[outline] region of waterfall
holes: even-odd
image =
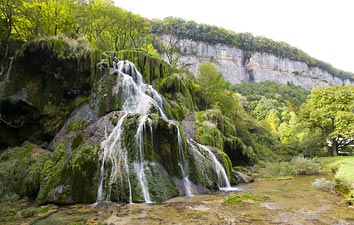
[[[220,190],[225,191],[234,191],[238,189],[234,187],[231,187],[230,182],[228,178],[225,170],[221,163],[218,161],[214,153],[207,147],[201,144],[194,141],[194,140],[191,139],[187,141],[192,147],[193,150],[197,152],[200,156],[205,158],[206,157],[204,153],[208,155],[212,162],[214,166],[214,169],[218,179],[218,185]],[[199,151],[201,151],[202,149],[203,153]]]
[[[123,196],[127,191],[129,195],[129,202],[131,203],[133,198],[128,160],[128,153],[123,144],[124,123],[129,115],[139,115],[139,123],[135,134],[134,157],[132,164],[132,169],[136,175],[145,203],[151,203],[149,189],[145,171],[147,167],[148,163],[145,159],[144,152],[144,137],[147,125],[150,129],[151,137],[151,144],[153,141],[153,134],[152,121],[148,116],[150,112],[155,111],[159,114],[162,119],[171,124],[177,128],[178,150],[178,164],[181,170],[186,191],[186,195],[192,196],[191,183],[188,177],[188,167],[184,157],[185,151],[182,139],[178,125],[173,121],[168,119],[163,110],[163,99],[157,91],[152,86],[145,83],[143,77],[137,70],[133,63],[126,61],[113,62],[113,71],[118,72],[117,83],[113,90],[113,94],[119,94],[122,98],[122,110],[124,114],[119,120],[111,133],[101,144],[101,148],[99,153],[100,165],[100,170],[99,185],[97,195],[97,202],[108,201],[111,199],[112,185],[118,185],[118,190],[123,190],[124,193],[119,194]],[[129,185],[126,191],[122,185]]]
[[[128,115],[126,112],[120,119],[115,127],[111,133],[101,144],[101,150],[99,155],[101,163],[100,171],[99,184],[97,195],[97,202],[108,201],[110,200],[111,189],[113,184],[119,179],[120,184],[124,184],[124,181],[126,181],[128,185],[129,203],[132,203],[132,189],[130,180],[130,176],[128,162],[127,153],[123,146],[121,141],[123,129],[123,123]],[[105,168],[106,162],[110,162],[111,168],[110,175],[107,181],[105,177]],[[103,193],[103,185],[104,183],[108,182],[108,190]],[[102,195],[105,194],[105,196]]]
[[[188,177],[188,175],[185,168],[187,168],[186,165],[184,154],[184,150],[183,146],[182,137],[180,133],[179,127],[176,124],[178,139],[178,143],[179,161],[181,161],[177,164],[180,166],[183,178],[183,182],[185,187],[185,192],[186,196],[193,196],[193,194],[191,186],[191,182]]]
[[[8,81],[10,79],[10,75],[12,67],[13,61],[14,61],[14,57],[9,57],[10,61],[8,70],[4,77],[4,81]]]
[[[152,130],[152,126],[151,121],[147,116],[148,115],[143,115],[145,116],[140,117],[140,120],[138,128],[136,134],[136,140],[135,142],[136,146],[139,150],[138,155],[138,159],[135,160],[133,164],[134,165],[134,169],[138,177],[139,182],[140,184],[144,199],[146,203],[152,203],[150,199],[150,194],[149,194],[147,181],[144,169],[145,160],[144,155],[144,142],[143,138],[144,138],[145,123],[148,122],[149,126],[151,129],[149,130]]]

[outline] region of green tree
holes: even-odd
[[[232,91],[228,90],[228,84],[221,73],[209,62],[205,62],[200,65],[198,69],[198,77],[199,83],[202,87],[202,99],[205,105],[201,108],[220,107],[221,111],[227,116],[233,118],[241,108],[238,102],[237,97]]]
[[[311,94],[308,97],[306,102],[301,107],[300,114],[306,125],[310,128],[319,130],[322,135],[326,137],[326,141],[329,143],[330,149],[329,154],[333,156],[337,156],[338,151],[354,143],[354,86],[334,86],[330,87],[318,87],[312,90]]]
[[[18,0],[3,0],[1,1],[0,2],[0,44],[4,49],[1,54],[0,52],[0,56],[2,55],[4,60],[8,57],[11,39],[13,39],[15,34],[17,35],[19,34],[18,29],[16,26],[18,18],[22,4],[22,1]]]

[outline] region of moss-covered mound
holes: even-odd
[[[197,112],[195,117],[196,127],[196,137],[199,142],[208,145],[221,149],[229,156],[235,165],[239,164],[239,160],[243,158],[245,161],[250,160],[256,160],[256,156],[254,153],[252,148],[247,146],[240,137],[237,136],[236,124],[232,123],[230,119],[221,113],[220,109],[211,109],[209,110]]]
[[[0,138],[0,147],[5,148],[9,146],[17,145],[21,144],[25,139],[35,143],[49,142],[56,134],[72,110],[84,101],[91,91],[91,87],[98,75],[96,66],[103,56],[101,51],[90,47],[88,43],[85,39],[74,40],[62,37],[52,37],[41,39],[28,42],[18,51],[12,66],[8,81],[2,83],[2,87],[0,91],[1,121]]]
[[[44,167],[45,162],[49,159],[49,152],[35,145],[29,144],[24,145],[24,146],[6,150],[0,154],[0,198],[11,195],[16,194],[20,196],[26,196],[32,198],[36,198],[40,188],[41,173]]]
[[[65,204],[81,202],[93,203],[96,199],[98,177],[97,173],[98,161],[98,146],[92,146],[84,144],[76,148],[71,152],[67,152],[64,147],[64,145],[58,145],[53,153],[51,160],[48,160],[45,164],[41,174],[41,183],[40,190],[37,197],[37,202],[41,204],[50,202],[60,204]]]
[[[198,88],[193,79],[185,75],[175,73],[171,75],[162,79],[158,80],[157,87],[159,91],[166,99],[168,103],[165,108],[169,116],[178,120],[181,120],[190,113],[198,109],[196,102],[196,91]]]

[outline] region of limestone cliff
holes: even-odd
[[[255,82],[260,82],[268,80],[274,81],[283,84],[293,84],[304,88],[311,89],[317,86],[348,85],[350,84],[354,85],[354,81],[347,79],[341,79],[318,67],[309,67],[306,63],[278,57],[267,53],[254,52],[247,52],[234,47],[221,44],[212,45],[207,43],[197,42],[191,40],[183,39],[175,42],[181,53],[178,64],[185,67],[190,71],[196,74],[199,64],[208,61],[212,62],[225,77],[229,81],[234,84],[241,83],[242,81]],[[161,39],[171,42],[169,36],[165,35]],[[166,55],[161,56],[166,59]]]

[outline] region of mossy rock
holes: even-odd
[[[41,187],[36,201],[40,204],[49,203],[64,204],[79,203],[83,202],[90,203],[95,201],[97,193],[98,184],[98,147],[83,144],[72,151],[71,153],[64,150],[64,145],[57,146],[50,161],[47,161],[41,175]]]
[[[2,111],[2,116],[6,121],[10,122],[11,126],[5,126],[0,128],[0,133],[18,133],[10,139],[0,138],[0,148],[6,148],[10,146],[22,144],[24,140],[29,140],[34,143],[50,142],[61,127],[73,109],[83,102],[82,98],[87,98],[91,93],[91,89],[100,77],[97,65],[105,56],[99,49],[91,48],[88,42],[83,39],[74,40],[64,37],[48,37],[27,42],[22,47],[16,54],[13,64],[9,81],[2,88],[0,99],[0,104],[9,105],[5,108],[16,110],[6,110]],[[18,112],[13,115],[12,111]],[[21,121],[17,122],[21,117]]]
[[[243,133],[247,131],[242,132],[242,127],[237,126],[239,124],[237,121],[233,122],[230,118],[223,115],[220,109],[216,108],[197,112],[195,117],[196,131],[196,137],[199,142],[203,144],[212,146],[222,150],[228,155],[234,165],[237,165],[245,161],[249,161],[254,162],[258,158],[254,150],[253,146],[247,146],[244,141],[244,138],[248,143],[253,144],[253,140],[247,140],[250,137]],[[235,129],[238,127],[239,130]]]
[[[348,205],[352,205],[350,206],[354,205],[354,190],[351,190],[347,196],[345,200],[345,203]]]
[[[49,160],[49,152],[36,146],[31,144],[28,144],[21,147],[17,147],[12,149],[7,150],[0,155],[0,187],[1,185],[0,197],[7,195],[16,194],[22,196],[26,196],[32,198],[36,197],[40,188],[40,175],[45,163]]]

